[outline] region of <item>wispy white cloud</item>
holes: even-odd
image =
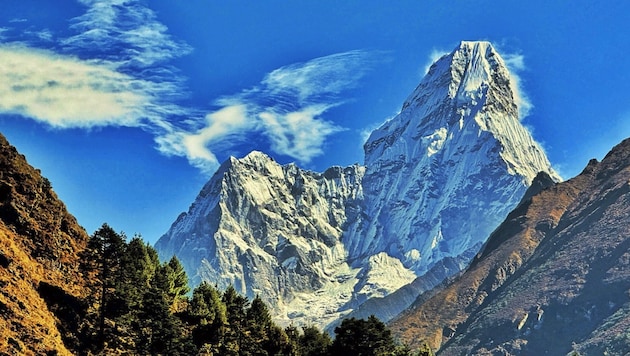
[[[16,46],[0,46],[0,111],[6,113],[20,114],[58,128],[85,127],[113,125],[138,126],[142,117],[141,112],[150,100],[147,96],[131,88],[137,80],[112,70],[105,65],[83,61],[72,57],[62,56],[46,51]]]
[[[502,57],[510,72],[510,84],[519,112],[519,117],[521,120],[527,116],[533,108],[533,105],[523,88],[521,79],[519,73],[526,70],[524,55],[517,53],[502,53]]]
[[[421,74],[423,76],[427,74],[431,66],[439,59],[445,55],[449,54],[451,52],[446,50],[438,49],[437,49],[433,48],[428,57],[428,59],[423,68],[423,70]]]
[[[186,44],[175,40],[167,32],[167,27],[158,21],[154,12],[145,6],[143,2],[138,0],[78,0],[89,8],[85,14],[73,19],[72,29],[78,32],[75,36],[64,39],[61,43],[68,51],[85,53],[91,56],[118,62],[120,65],[133,68],[144,68],[164,63],[171,59],[187,54],[193,49]]]
[[[48,29],[44,29],[44,30],[34,32],[33,35],[39,39],[39,40],[44,41],[50,42],[53,41],[54,37],[53,33],[52,31]]]
[[[48,43],[55,39],[52,32],[46,29],[37,31],[29,28],[28,32],[5,29],[0,34],[11,32],[12,38],[0,46],[0,113],[12,113],[31,118],[57,128],[87,128],[107,126],[126,126],[139,127],[152,133],[159,137],[177,130],[180,122],[187,123],[182,117],[198,117],[200,110],[178,106],[176,102],[183,92],[182,79],[176,70],[167,65],[168,60],[190,52],[190,47],[171,38],[165,26],[158,22],[154,13],[139,0],[78,0],[87,7],[86,13],[72,20],[71,30],[77,32],[72,37],[58,39],[59,43]],[[47,45],[48,49],[33,48]],[[14,20],[17,24],[28,20]]]
[[[220,145],[223,149],[231,143],[242,142],[242,138],[253,133],[260,133],[268,139],[272,150],[276,153],[291,157],[303,163],[308,163],[315,157],[323,153],[323,146],[329,136],[344,129],[324,118],[327,111],[343,102],[340,95],[343,91],[353,88],[372,66],[378,54],[362,51],[351,51],[318,58],[302,63],[294,64],[279,68],[266,75],[259,85],[236,94],[220,98],[216,103],[219,109],[207,115],[203,125],[194,129],[180,130],[158,139],[161,150],[168,154],[185,155],[192,163],[206,171],[213,171],[218,163],[212,149]]]
[[[276,93],[295,96],[299,101],[311,100],[316,96],[322,94],[336,94],[353,87],[358,83],[357,79],[363,76],[371,65],[372,58],[364,51],[350,51],[317,58],[304,63],[293,64],[274,70],[266,76],[262,83],[272,95]],[[355,73],[356,77],[350,74]]]
[[[215,154],[210,147],[220,142],[229,145],[241,139],[240,135],[252,129],[253,122],[248,118],[245,106],[237,104],[236,105],[226,106],[221,109],[207,115],[204,120],[189,120],[186,127],[176,127],[157,137],[158,149],[165,154],[186,157],[191,164],[208,174],[212,174],[220,163]]]
[[[331,135],[344,129],[329,121],[324,120],[319,117],[330,107],[324,104],[301,108],[297,111],[286,113],[276,113],[269,111],[262,112],[258,116],[261,120],[266,134],[272,143],[272,149],[277,152],[293,157],[305,163],[309,162],[312,158],[323,154],[323,145],[326,138]]]
[[[9,31],[9,29],[8,28],[0,27],[0,41],[4,41],[6,38],[6,37],[5,33]]]
[[[0,113],[18,114],[60,129],[117,126],[137,127],[153,134],[159,151],[164,154],[186,157],[190,163],[207,173],[212,173],[219,165],[216,150],[226,151],[245,141],[251,135],[266,137],[273,152],[306,162],[323,153],[323,146],[329,136],[344,129],[324,117],[330,109],[343,103],[341,93],[354,87],[377,60],[376,53],[361,51],[340,53],[282,67],[268,73],[258,85],[215,101],[215,109],[204,116],[203,109],[184,107],[177,104],[184,87],[178,71],[167,64],[171,59],[192,52],[189,46],[172,38],[164,25],[158,22],[155,13],[138,0],[77,0],[87,7],[86,13],[72,20],[71,30],[76,32],[71,37],[56,39],[50,31],[33,32],[30,36],[40,40],[0,45]],[[47,49],[32,48],[33,44],[43,46],[52,40],[58,40]]]
[[[25,19],[14,19],[9,21],[7,27],[0,27],[0,42],[2,42],[6,45],[7,43],[27,45],[43,45],[54,46],[54,32],[47,28],[37,28]]]
[[[94,60],[88,61],[68,56],[18,45],[1,45],[0,50],[0,113],[17,114],[37,120],[56,128],[87,128],[103,126],[118,126],[143,127],[164,131],[170,127],[165,117],[183,114],[188,111],[175,105],[159,101],[161,93],[173,90],[169,82],[160,83],[143,80],[115,71],[116,64]]]

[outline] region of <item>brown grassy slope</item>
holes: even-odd
[[[581,181],[569,181],[551,187],[523,202],[514,210],[491,236],[482,253],[473,262],[467,271],[446,287],[426,300],[421,299],[411,308],[391,323],[392,330],[404,340],[410,343],[412,347],[417,347],[422,339],[427,340],[433,349],[437,349],[447,341],[457,326],[465,321],[472,311],[481,306],[487,296],[498,288],[529,258],[540,241],[551,228],[555,227],[565,209],[576,198]]]
[[[546,321],[552,319],[573,320],[562,313],[570,313],[568,305],[587,296],[602,288],[612,288],[613,283],[601,286],[602,277],[612,273],[618,278],[615,287],[621,296],[625,291],[623,284],[628,282],[623,273],[627,272],[627,247],[629,206],[628,197],[630,174],[630,139],[615,147],[600,165],[593,160],[579,177],[544,190],[522,203],[491,236],[483,251],[464,274],[447,286],[418,301],[413,307],[391,324],[395,334],[413,345],[420,339],[427,339],[434,349],[442,347],[442,354],[480,354],[512,350],[516,353],[545,351],[555,341],[545,337],[553,333],[554,322],[541,322],[543,313]],[[570,323],[561,327],[581,336],[585,346],[590,345],[586,335],[590,332],[601,338],[603,323],[587,326],[582,330]],[[610,305],[623,303],[623,298],[609,299]],[[571,304],[571,308],[584,308],[590,301],[582,304]],[[612,260],[612,268],[599,262]],[[568,352],[565,345],[555,351]],[[545,334],[537,331],[541,329],[549,329]],[[622,272],[611,273],[615,267]],[[600,310],[601,318],[605,317],[604,312]]]
[[[614,148],[591,172],[589,183],[569,207],[556,228],[543,240],[527,263],[484,307],[469,317],[464,328],[443,350],[443,355],[479,353],[540,354],[558,355],[570,353],[574,349],[582,355],[630,355],[630,318],[627,314],[630,304],[630,140],[626,140]]]
[[[64,341],[70,345],[76,330],[72,330],[78,316],[71,311],[78,307],[79,299],[84,294],[84,283],[79,272],[79,254],[85,247],[88,237],[53,191],[48,180],[42,177],[39,171],[30,166],[24,157],[0,135],[0,354],[43,354],[56,351],[60,354],[70,354]]]

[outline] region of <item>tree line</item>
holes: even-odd
[[[314,326],[281,328],[273,322],[269,309],[259,297],[249,300],[230,287],[223,291],[205,281],[191,291],[188,285],[188,278],[179,260],[175,256],[167,262],[161,262],[155,249],[137,236],[128,241],[124,234],[115,232],[109,225],[105,224],[91,236],[82,260],[81,270],[86,277],[89,291],[87,296],[79,334],[66,342],[81,354],[90,355],[124,354],[143,355],[289,355],[294,356],[411,355],[409,348],[396,342],[385,324],[373,316],[365,320],[352,318],[344,320],[335,330],[335,339]],[[427,348],[412,355],[431,355],[431,350]]]

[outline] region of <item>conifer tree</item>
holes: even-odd
[[[372,315],[366,320],[352,318],[343,320],[340,326],[335,328],[336,337],[331,347],[330,352],[332,356],[359,355],[366,356],[371,355],[375,356],[380,355],[406,355],[410,352],[405,348],[402,348],[394,342],[391,332],[385,325],[385,324]]]
[[[83,266],[84,273],[89,276],[93,281],[92,286],[92,303],[96,310],[96,323],[97,327],[96,344],[97,349],[103,349],[108,339],[113,338],[112,331],[107,329],[106,322],[107,318],[113,318],[121,314],[119,304],[115,302],[118,297],[116,293],[116,286],[121,277],[121,263],[125,248],[125,235],[116,233],[108,224],[104,224],[89,239]]]
[[[273,323],[270,313],[267,307],[260,297],[256,296],[252,301],[246,315],[246,319],[247,321],[249,334],[253,342],[260,344],[266,343],[268,341],[269,331]]]
[[[242,296],[235,290],[233,286],[229,286],[223,294],[222,300],[226,307],[227,323],[221,347],[220,355],[245,355],[248,348],[249,336],[246,328],[247,324],[246,317],[246,311],[249,307],[249,303],[248,299]]]
[[[193,290],[192,298],[188,304],[187,313],[186,313],[189,323],[192,324],[192,336],[195,344],[200,348],[206,348],[208,351],[219,345],[222,341],[224,330],[227,324],[227,312],[225,304],[221,299],[221,295],[219,291],[206,282],[203,282]]]
[[[249,343],[246,345],[250,347],[249,353],[253,355],[269,355],[284,354],[289,348],[290,343],[288,337],[281,328],[274,324],[268,308],[259,296],[256,296],[252,302],[246,314],[247,326],[247,334]]]
[[[417,356],[434,356],[434,355],[433,351],[429,345],[426,341],[423,341],[418,351]]]
[[[328,334],[319,330],[316,326],[306,326],[302,328],[303,332],[299,339],[299,349],[302,356],[324,356],[328,355],[328,351],[332,344],[332,340]]]
[[[141,336],[138,340],[138,353],[143,354],[159,354],[170,355],[177,354],[179,338],[181,331],[175,316],[171,313],[170,306],[167,295],[163,288],[167,279],[162,270],[158,270],[155,275],[153,284],[143,295],[142,307],[139,317],[139,323],[143,332]]]
[[[145,244],[140,237],[136,236],[127,244],[121,260],[121,277],[117,282],[116,289],[121,307],[125,309],[126,315],[122,316],[119,321],[127,325],[131,324],[141,306],[144,292],[150,287],[150,283],[153,278],[157,268],[159,268],[159,261],[154,259],[151,252],[153,248]]]
[[[180,309],[178,305],[181,300],[185,299],[185,295],[190,291],[188,284],[188,277],[183,267],[177,257],[173,256],[163,268],[168,280],[168,284],[167,295],[172,309],[176,311]]]

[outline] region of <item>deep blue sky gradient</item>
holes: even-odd
[[[334,99],[339,105],[324,111],[321,118],[344,129],[327,137],[321,148],[324,153],[307,162],[298,162],[301,166],[321,172],[329,166],[362,163],[363,134],[396,114],[405,99],[418,84],[433,52],[449,52],[462,40],[490,40],[502,54],[522,55],[524,68],[518,72],[523,90],[534,107],[522,122],[531,129],[535,138],[542,143],[554,167],[567,179],[579,173],[591,157],[600,159],[611,147],[630,134],[630,3],[623,1],[593,2],[403,1],[259,1],[155,0],[130,2],[151,9],[173,40],[190,47],[189,53],[158,64],[181,82],[175,103],[204,115],[218,109],[217,100],[259,87],[266,76],[279,68],[338,53],[359,50],[370,54],[369,68]],[[137,233],[154,243],[182,211],[186,210],[209,176],[181,156],[164,154],[156,150],[155,133],[136,127],[55,128],[32,119],[0,110],[0,132],[52,181],[53,187],[90,234],[104,222],[131,235]],[[87,60],[103,52],[63,48],[62,40],[77,33],[74,19],[87,11],[89,2],[5,0],[0,15],[0,43],[35,48]],[[283,164],[297,159],[274,151],[263,133],[254,130],[238,140],[231,136],[214,142],[211,148],[221,162],[231,155],[242,156],[255,149],[265,151]],[[29,33],[46,29],[53,35],[49,40],[36,39]],[[127,68],[128,74],[142,78],[147,72]]]

